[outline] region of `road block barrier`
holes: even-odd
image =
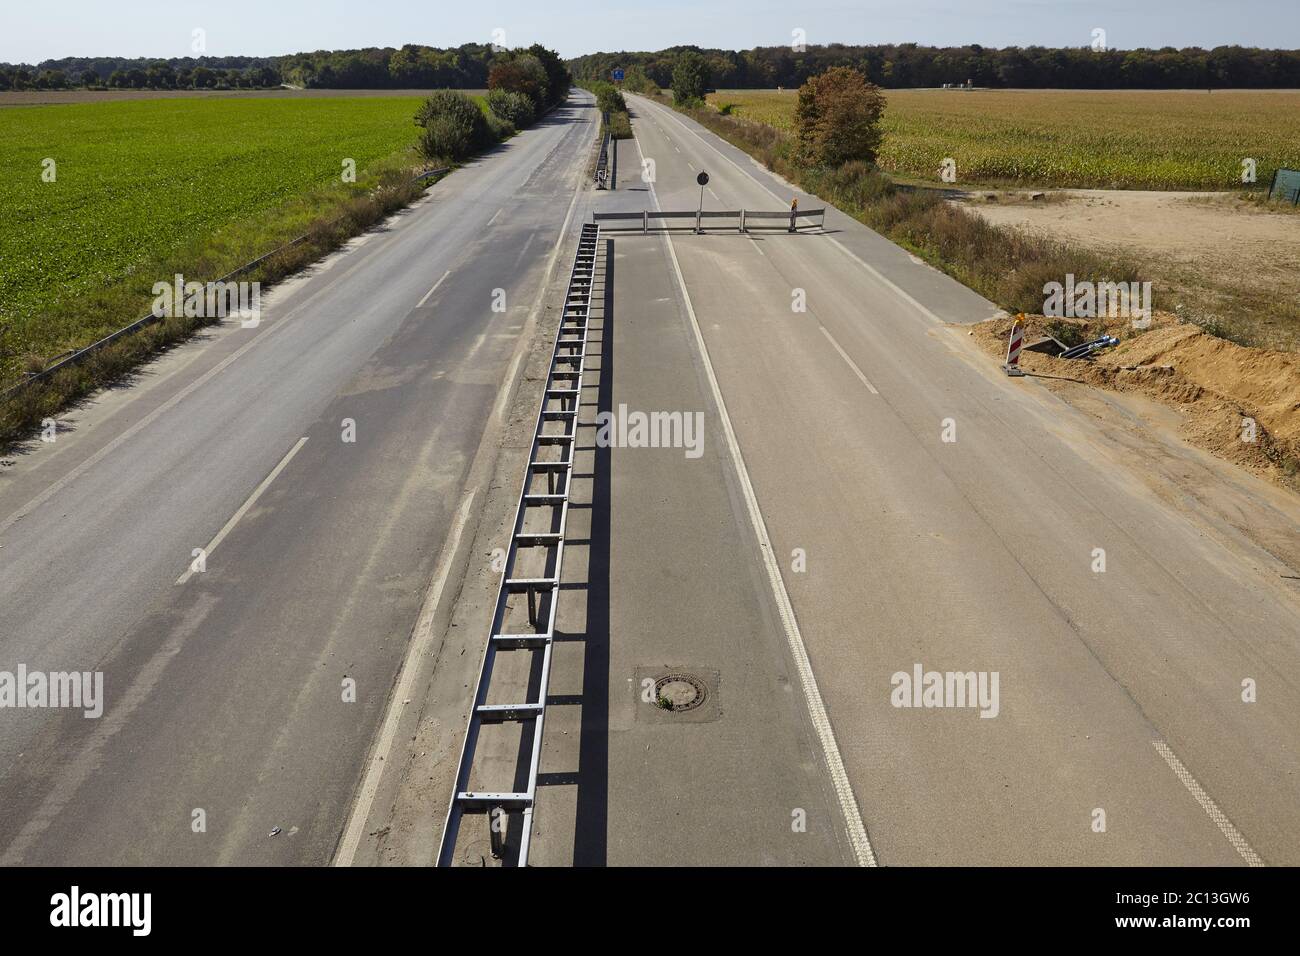
[[[1023,314],[1018,314],[1012,326],[1009,339],[1007,355],[1003,368],[1008,376],[1021,377],[1025,374],[1019,367],[1020,355],[1023,348],[1025,333],[1025,318]]]
[[[659,221],[662,232],[680,227],[694,232],[707,232],[709,221],[731,220],[735,225],[727,224],[727,230],[744,233],[765,229],[788,231],[792,218],[790,211],[752,210],[701,210],[679,211],[646,210],[638,212],[594,212],[592,222],[606,224],[605,229],[612,232],[631,231],[648,232],[652,221]],[[816,209],[800,210],[795,214],[796,228],[807,226],[824,226],[825,207]],[[628,225],[610,226],[620,222],[630,223]],[[673,220],[680,221],[680,226],[673,226]]]

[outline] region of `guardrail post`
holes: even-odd
[[[740,225],[739,230],[742,234],[746,232],[746,210],[742,208],[740,212]]]
[[[648,211],[643,211],[643,235],[648,233]]]
[[[697,209],[696,218],[696,222],[695,233],[700,235],[702,231],[701,218],[701,211]]]

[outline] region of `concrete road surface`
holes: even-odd
[[[97,720],[64,710],[0,710],[0,862],[78,864],[325,863],[337,842],[443,543],[474,523],[508,399],[595,135],[591,97],[575,92],[567,105],[434,187],[426,200],[266,297],[260,327],[222,327],[140,371],[136,382],[67,415],[54,445],[35,445],[0,471],[0,590],[4,603],[0,670],[102,672],[105,704]],[[206,551],[206,570],[190,572],[196,548]]]
[[[794,618],[776,620],[794,669],[803,646],[835,740],[821,758],[843,761],[854,808],[883,864],[1300,864],[1300,605],[1289,567],[1240,533],[1122,463],[1104,431],[1032,380],[1009,380],[950,323],[973,323],[993,315],[994,306],[833,209],[823,231],[615,238],[614,306],[621,326],[637,328],[643,366],[685,362],[668,349],[680,320],[698,333],[696,356],[717,392],[642,393],[646,402],[691,403],[705,415],[706,456],[720,456],[753,496],[732,503],[739,528],[774,558],[775,575],[753,559],[776,601],[788,592]],[[638,155],[621,157],[627,189],[644,159],[653,160],[656,182],[641,195],[649,208],[695,209],[698,171],[710,173],[704,209],[778,209],[821,205],[762,170],[748,157],[664,106],[631,96]],[[1300,511],[1285,497],[1186,448],[1148,466],[1211,469],[1257,521],[1300,534]],[[690,567],[702,578],[718,542],[736,531],[700,526],[696,534],[678,534],[670,557],[654,535],[621,545],[628,567]],[[660,471],[653,501],[627,502],[649,526],[653,507],[681,499],[688,477]],[[766,667],[775,644],[764,634],[729,664]],[[932,672],[945,682],[932,694],[909,683]],[[734,744],[756,758],[767,753],[755,734]]]

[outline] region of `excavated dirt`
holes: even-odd
[[[1180,436],[1194,445],[1291,489],[1300,492],[1300,354],[1244,347],[1214,336],[1167,313],[1155,313],[1148,329],[1136,330],[1128,318],[1085,321],[1027,316],[1027,345],[1055,330],[1057,338],[1073,327],[1085,342],[1107,333],[1121,339],[1120,345],[1102,351],[1094,360],[1065,360],[1026,350],[1021,355],[1021,368],[1049,384],[1078,382],[1115,391],[1140,393],[1176,410]],[[969,331],[983,350],[1000,361],[1005,358],[1012,316],[983,322]],[[1248,419],[1255,421],[1253,441],[1249,440]]]

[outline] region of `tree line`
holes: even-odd
[[[49,59],[38,64],[0,64],[0,90],[95,88],[156,89],[223,89],[269,87],[285,84],[307,88],[344,89],[456,88],[461,89],[485,89],[493,66],[508,62],[521,52],[473,43],[447,49],[410,44],[401,47],[307,52],[275,57],[191,57],[166,59],[106,57]],[[537,43],[525,51],[545,64],[551,61],[562,71],[564,67],[556,54]]]
[[[194,57],[163,59],[109,57],[84,58],[69,57],[35,64],[0,64],[0,90],[49,90],[83,88],[142,89],[223,89],[273,87],[282,84],[281,75],[273,58],[243,57]]]
[[[680,46],[654,52],[593,53],[567,61],[578,83],[608,80],[614,67],[623,68],[634,83],[648,82],[660,87],[672,87],[674,70],[685,53],[700,55],[707,84],[712,88],[797,88],[810,78],[834,67],[851,67],[879,86],[888,88],[929,87],[970,83],[978,87],[1109,89],[1248,88],[1300,88],[1300,50],[1271,50],[1233,46],[1212,48],[1111,49],[1026,47],[988,48],[977,45],[958,47],[929,47],[908,43],[862,46],[837,44],[810,46],[799,52],[789,47],[761,47],[739,51]]]

